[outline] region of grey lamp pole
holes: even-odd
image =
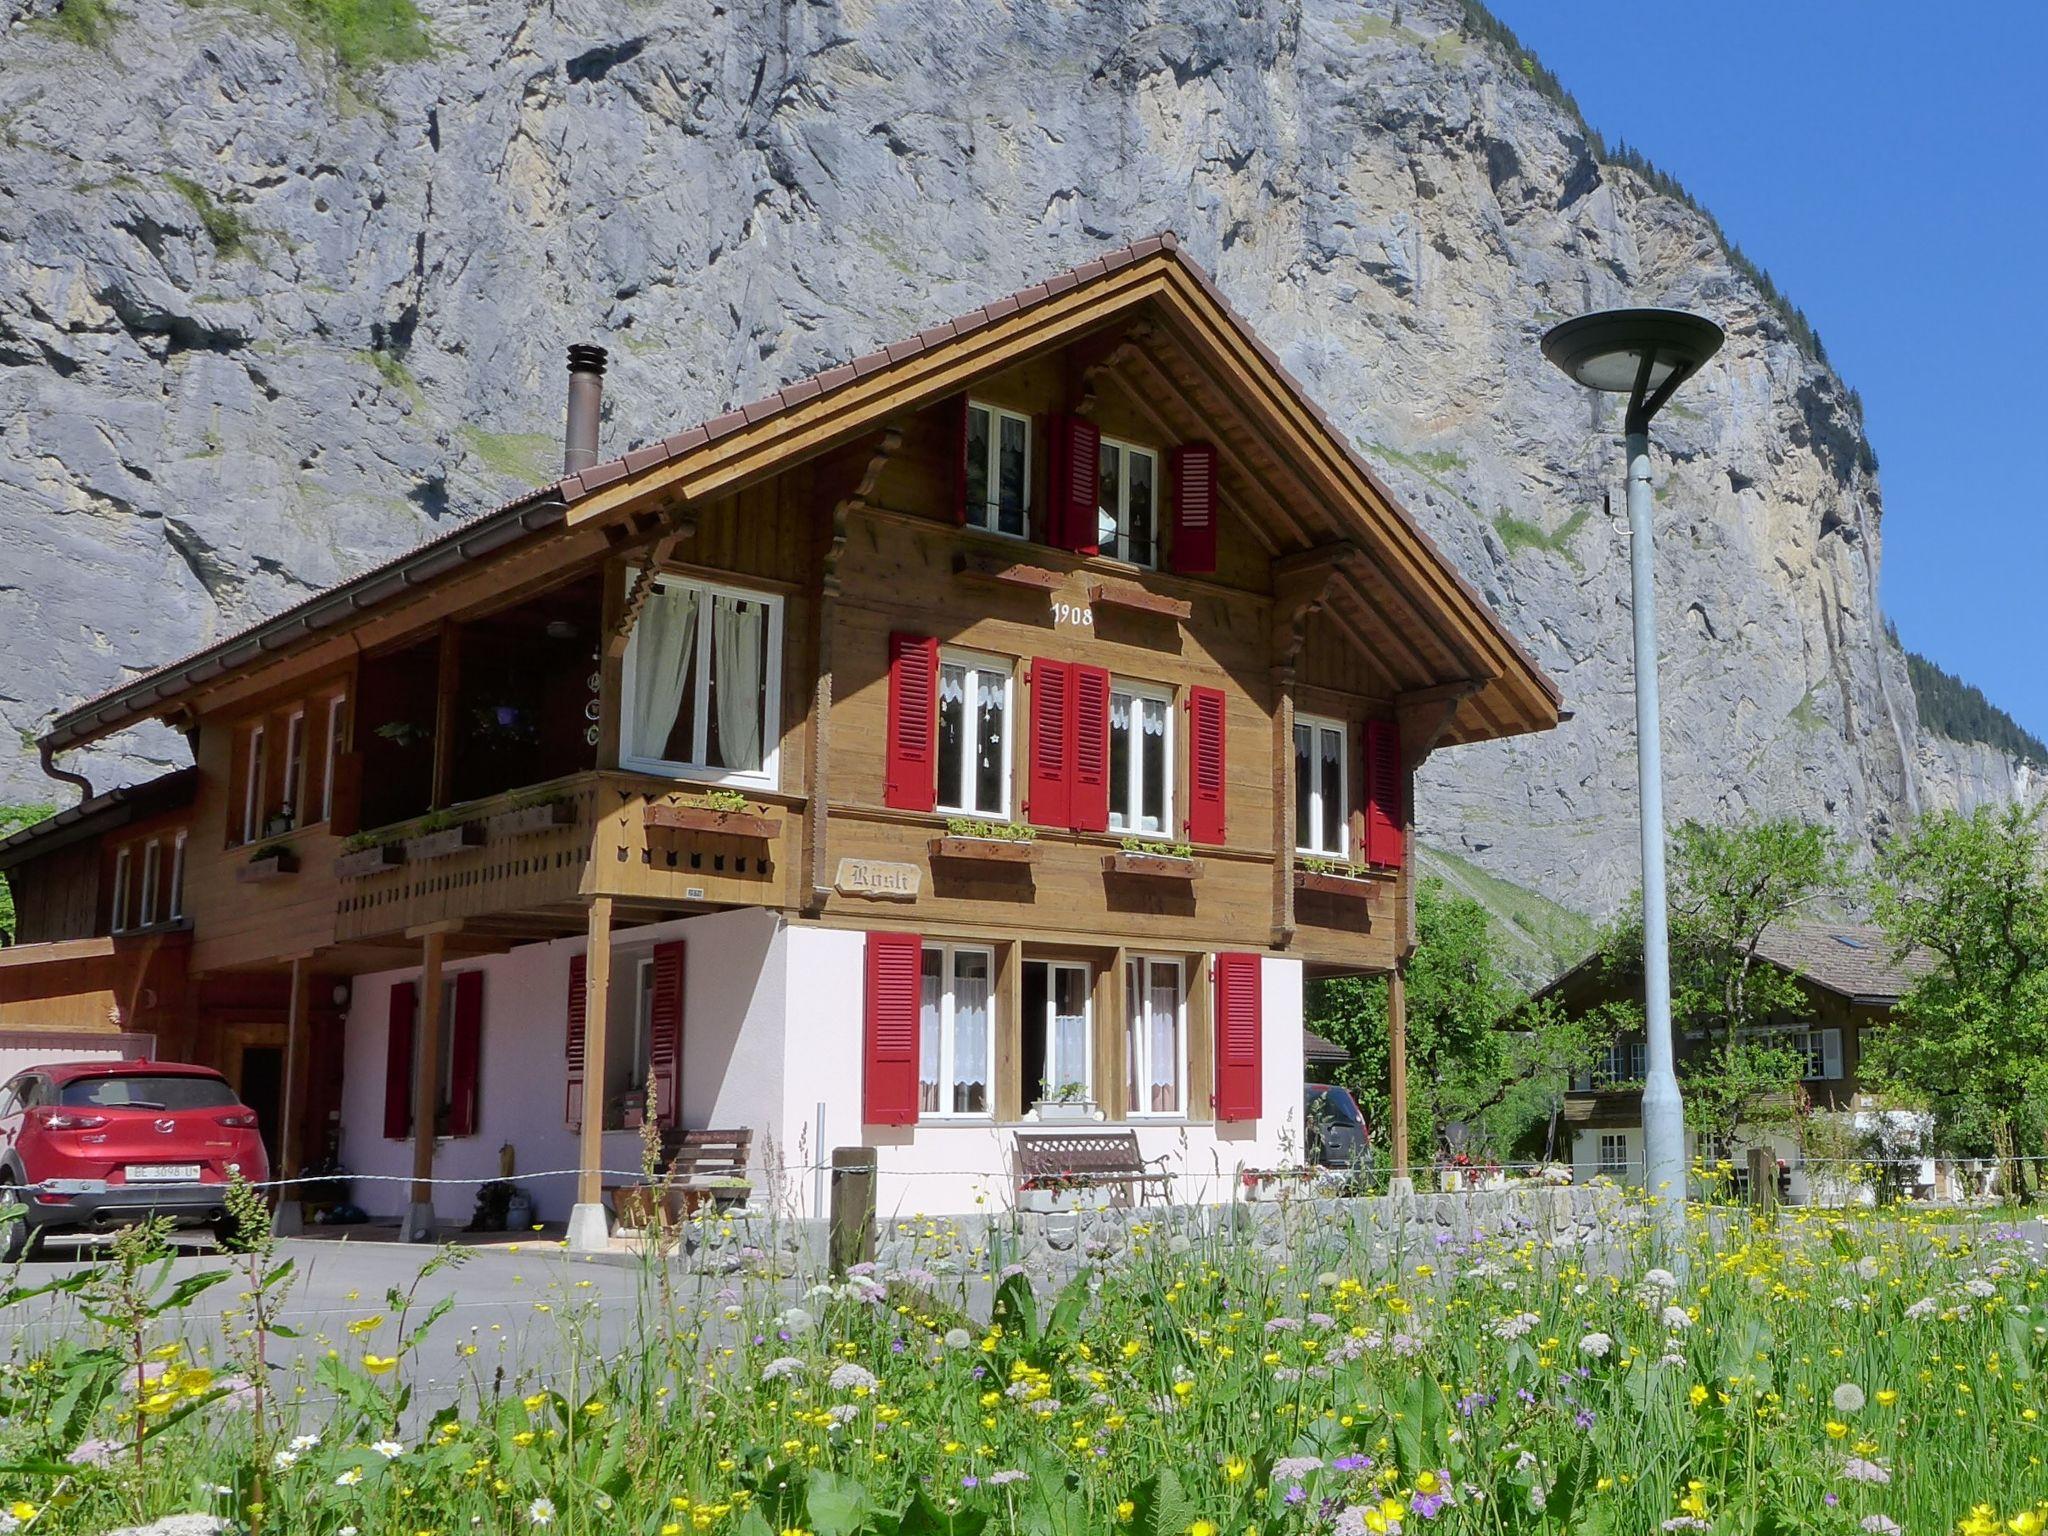
[[[1595,389],[1629,394],[1625,438],[1627,504],[1631,536],[1633,635],[1638,748],[1647,1073],[1642,1105],[1648,1190],[1662,1199],[1673,1231],[1682,1225],[1687,1188],[1683,1108],[1677,1080],[1670,1006],[1668,911],[1661,764],[1661,736],[1654,592],[1653,506],[1648,430],[1655,413],[1722,343],[1723,332],[1711,322],[1679,310],[1629,309],[1591,314],[1561,323],[1542,338],[1544,355],[1579,383]]]

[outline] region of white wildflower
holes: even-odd
[[[534,1498],[527,1511],[527,1518],[532,1525],[544,1527],[553,1524],[556,1513],[555,1507],[550,1499],[542,1496]]]
[[[1843,1476],[1848,1481],[1882,1486],[1891,1484],[1892,1479],[1889,1470],[1877,1462],[1859,1457],[1852,1457],[1844,1463]]]
[[[300,1453],[289,1449],[280,1449],[273,1456],[273,1469],[278,1472],[287,1472],[296,1465],[300,1458]]]
[[[1846,1414],[1852,1414],[1861,1410],[1866,1404],[1865,1392],[1853,1382],[1839,1383],[1833,1391],[1831,1401],[1837,1411]]]
[[[947,1349],[957,1351],[968,1349],[973,1343],[972,1335],[964,1328],[955,1327],[945,1332],[942,1342]]]
[[[406,1452],[403,1444],[394,1440],[384,1439],[372,1443],[370,1447],[372,1451],[388,1460],[394,1460]]]
[[[872,1392],[879,1383],[874,1374],[856,1363],[846,1362],[834,1368],[828,1379],[828,1384],[834,1391],[848,1391],[860,1393]]]
[[[1596,1359],[1605,1358],[1611,1350],[1613,1341],[1609,1335],[1603,1332],[1592,1332],[1587,1334],[1579,1341],[1578,1348],[1581,1353]]]
[[[801,1374],[806,1370],[806,1364],[796,1357],[782,1356],[771,1360],[761,1370],[759,1379],[763,1382],[770,1382]]]
[[[1532,1331],[1540,1322],[1540,1317],[1532,1312],[1521,1312],[1500,1320],[1493,1324],[1489,1331],[1498,1339],[1505,1341],[1520,1339]]]
[[[1661,1323],[1668,1329],[1675,1331],[1683,1331],[1693,1326],[1693,1319],[1684,1307],[1670,1304],[1664,1308],[1661,1314]]]
[[[1902,1528],[1899,1524],[1880,1514],[1873,1514],[1863,1518],[1860,1523],[1861,1529],[1873,1536],[1903,1536]]]
[[[336,1487],[353,1487],[360,1483],[364,1477],[363,1469],[358,1466],[349,1468],[338,1475],[334,1480]]]

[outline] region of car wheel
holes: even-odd
[[[0,1263],[11,1264],[26,1258],[32,1235],[25,1213],[26,1202],[23,1191],[9,1179],[0,1180],[0,1209],[13,1208],[24,1208],[24,1213],[6,1218],[0,1226]]]
[[[217,1247],[226,1252],[235,1251],[241,1234],[241,1225],[233,1216],[223,1215],[210,1223],[210,1230]]]

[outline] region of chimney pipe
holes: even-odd
[[[607,352],[603,347],[590,344],[573,344],[568,349],[569,376],[564,456],[564,474],[574,474],[591,467],[598,461],[598,434]]]

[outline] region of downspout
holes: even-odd
[[[55,762],[53,748],[47,739],[38,743],[41,770],[49,778],[77,786],[80,791],[80,804],[93,798],[94,791],[88,779],[82,774],[58,767]]]

